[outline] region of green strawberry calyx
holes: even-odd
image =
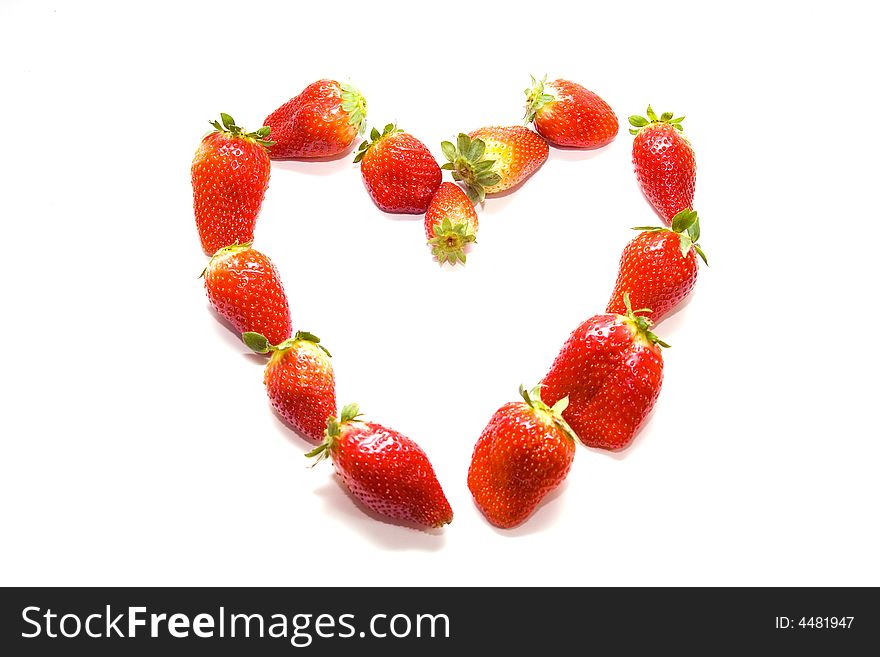
[[[681,256],[685,258],[692,247],[708,267],[708,262],[705,254],[698,242],[700,235],[700,226],[697,211],[686,209],[675,215],[670,228],[654,226],[643,226],[633,227],[633,229],[645,232],[672,232],[678,234],[680,239]]]
[[[500,182],[502,177],[492,169],[496,161],[485,158],[486,143],[480,139],[471,139],[467,134],[459,133],[455,144],[449,141],[442,141],[441,146],[444,155],[448,161],[440,169],[452,171],[452,178],[457,182],[463,182],[466,186],[466,193],[473,204],[484,202],[486,193],[484,189]]]
[[[243,332],[242,339],[246,346],[256,353],[261,354],[273,353],[274,354],[286,351],[293,347],[298,342],[309,342],[315,345],[329,357],[331,357],[330,353],[324,346],[320,344],[320,338],[309,332],[305,331],[297,331],[295,335],[277,345],[271,345],[265,336],[257,332]]]
[[[476,242],[476,236],[466,221],[452,222],[449,217],[444,217],[442,221],[436,223],[434,227],[434,237],[428,240],[432,253],[437,259],[440,264],[447,261],[453,266],[458,262],[466,264],[466,255],[464,251],[465,245]]]
[[[360,162],[371,148],[373,147],[383,139],[391,135],[404,132],[393,123],[389,123],[384,128],[381,133],[375,126],[371,131],[369,138],[361,142],[358,148],[353,162],[356,163]]]
[[[556,96],[546,93],[545,85],[547,80],[546,74],[541,80],[536,80],[535,76],[531,76],[531,87],[525,90],[526,100],[524,120],[524,124],[527,125],[533,121],[540,110],[552,102],[556,101]]]
[[[366,128],[367,108],[366,100],[356,87],[348,83],[340,83],[341,94],[340,95],[342,109],[349,114],[349,124],[355,127],[359,135],[363,134]]]
[[[222,123],[215,120],[208,122],[214,127],[216,132],[226,133],[232,137],[246,138],[262,145],[268,148],[276,143],[268,139],[270,132],[270,127],[264,126],[253,132],[248,132],[235,124],[234,120],[229,114],[221,113],[220,115]]]
[[[327,420],[327,427],[325,431],[325,440],[319,445],[304,455],[308,458],[316,458],[312,467],[323,460],[331,457],[341,435],[342,427],[350,423],[360,421],[358,419],[361,415],[358,404],[353,403],[344,406],[338,419],[334,416],[330,416]]]
[[[623,319],[637,335],[651,345],[657,345],[664,348],[670,348],[670,345],[663,341],[649,329],[654,325],[651,320],[641,315],[636,315],[636,313],[651,313],[652,309],[644,308],[633,311],[628,291],[623,294],[623,300],[627,311]]]
[[[573,441],[578,441],[578,436],[565,420],[562,415],[567,408],[569,403],[568,396],[564,397],[558,401],[551,407],[546,404],[541,398],[540,393],[541,383],[528,391],[523,385],[520,385],[519,391],[522,398],[529,407],[541,416],[549,423],[551,423],[561,430],[567,437]]]
[[[208,263],[201,273],[199,278],[203,278],[206,274],[208,270],[222,260],[230,256],[250,249],[252,245],[252,242],[248,242],[240,244],[237,242],[221,248],[212,255]]]
[[[634,127],[630,129],[630,133],[634,135],[638,134],[644,127],[655,124],[661,123],[665,123],[670,125],[679,132],[683,132],[682,122],[685,117],[673,118],[673,113],[669,112],[663,112],[659,118],[649,104],[646,113],[648,118],[638,115],[633,115],[628,118],[630,125]]]

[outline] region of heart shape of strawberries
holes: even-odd
[[[357,405],[349,404],[337,415],[336,385],[331,354],[313,333],[293,330],[287,296],[276,266],[253,246],[255,225],[269,181],[272,160],[325,158],[345,155],[366,128],[367,102],[357,88],[331,80],[319,80],[267,116],[262,128],[248,133],[224,113],[201,143],[191,164],[195,218],[203,250],[212,256],[202,275],[209,302],[254,352],[269,355],[263,378],[271,404],[292,429],[316,447],[306,455],[319,461],[330,458],[347,489],[363,504],[383,517],[432,529],[452,521],[452,511],[427,455],[413,440],[383,425],[362,419]],[[663,381],[663,343],[651,328],[687,297],[696,283],[698,257],[707,260],[699,244],[699,218],[692,208],[695,177],[693,150],[682,132],[682,119],[648,109],[646,117],[630,116],[634,136],[633,161],[639,183],[666,225],[637,227],[639,234],[625,248],[606,313],[590,317],[573,331],[539,385],[497,411],[477,441],[467,481],[476,504],[490,522],[505,529],[523,523],[570,471],[577,440],[594,449],[626,449],[656,402]],[[426,241],[434,258],[441,264],[465,264],[480,227],[475,206],[495,194],[518,188],[545,163],[551,145],[572,148],[599,148],[613,141],[619,129],[617,117],[601,97],[571,81],[533,80],[526,94],[525,126],[492,126],[461,134],[440,144],[445,160],[441,167],[425,144],[393,123],[374,129],[355,151],[365,188],[377,206],[387,213],[424,214]],[[449,171],[453,182],[442,182],[443,171]]]

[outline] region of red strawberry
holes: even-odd
[[[375,127],[371,132],[370,140],[360,143],[354,162],[361,162],[361,170],[364,183],[377,206],[384,211],[391,213],[420,214],[424,213],[441,182],[442,174],[434,157],[423,143],[411,135],[400,130],[394,124],[387,124],[381,134]]]
[[[499,193],[514,187],[528,178],[546,161],[549,151],[548,143],[537,134],[522,126],[506,127],[489,127],[476,130],[467,135],[460,132],[455,145],[448,141],[440,144],[448,162],[441,167],[452,172],[454,180],[466,183],[469,198],[475,203],[482,202],[487,194]]]
[[[276,411],[302,435],[313,443],[321,443],[328,418],[336,416],[335,379],[329,352],[320,344],[320,339],[309,332],[298,331],[294,337],[273,347],[263,334],[255,332],[246,332],[241,336],[246,345],[257,353],[272,353],[265,371],[264,380],[269,398]]]
[[[270,178],[270,161],[266,150],[273,142],[267,140],[270,130],[265,126],[254,132],[245,133],[228,114],[221,114],[222,125],[216,121],[210,122],[216,130],[204,137],[193,159],[191,170],[195,217],[203,249],[208,255],[232,243],[242,244],[253,241],[255,224]]]
[[[284,104],[266,117],[264,124],[270,127],[275,144],[268,149],[271,159],[328,157],[341,154],[348,150],[358,134],[362,134],[365,127],[367,107],[364,97],[353,86],[332,80],[323,79],[309,85],[298,95]]]
[[[327,422],[326,440],[306,456],[319,459],[332,457],[335,468],[352,494],[365,505],[377,513],[394,519],[411,522],[428,527],[439,527],[452,521],[453,513],[426,455],[416,443],[399,433],[377,424],[360,421],[357,403],[343,407],[339,420],[332,416]]]
[[[478,228],[478,217],[472,203],[459,186],[449,182],[444,182],[439,187],[428,207],[425,218],[425,227],[428,243],[432,248],[432,253],[441,264],[446,261],[453,265],[459,261],[464,264],[467,260],[463,249],[466,245],[475,241]]]
[[[220,315],[231,323],[237,333],[256,332],[263,334],[273,344],[281,343],[291,336],[291,321],[288,303],[277,269],[268,257],[247,244],[222,247],[212,258],[202,273],[209,302]]]
[[[700,256],[707,265],[706,257],[697,241],[700,235],[699,220],[696,211],[684,210],[674,217],[671,229],[654,227],[638,227],[634,229],[644,231],[628,243],[621,256],[618,277],[606,312],[624,315],[627,311],[623,297],[628,292],[632,304],[638,308],[634,314],[644,314],[645,308],[650,308],[650,316],[654,324],[658,322],[689,295],[696,283],[698,268],[696,257]]]
[[[529,393],[522,386],[519,391],[525,401],[508,403],[496,411],[476,443],[468,475],[468,486],[477,505],[491,523],[502,528],[509,528],[520,524],[528,518],[546,495],[556,488],[567,476],[574,458],[575,444],[573,433],[562,416],[568,400],[564,398],[551,408],[541,401],[538,386]]]
[[[607,145],[616,137],[619,127],[618,119],[608,104],[596,94],[580,85],[564,79],[547,82],[545,78],[538,82],[532,76],[532,87],[525,90],[527,98],[525,119],[527,123],[533,121],[536,131],[552,144],[558,146],[582,148],[596,148]]]
[[[569,404],[563,415],[582,443],[590,447],[619,450],[628,446],[657,399],[662,381],[663,360],[659,346],[668,346],[650,331],[650,320],[630,312],[628,296],[624,295],[627,315],[608,314],[595,316],[581,324],[571,335],[562,348],[542,383],[542,394],[548,404],[554,404],[567,395]]]
[[[637,178],[642,191],[667,225],[671,224],[673,217],[683,210],[692,209],[696,176],[696,166],[694,153],[689,141],[681,134],[683,117],[674,118],[671,112],[664,113],[659,119],[649,105],[646,118],[636,115],[629,117],[629,123],[635,127],[629,131],[635,136],[633,144],[633,162]]]

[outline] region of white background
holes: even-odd
[[[259,8],[255,3],[4,3],[0,15],[3,347],[0,580],[4,584],[316,584],[764,584],[880,584],[878,516],[877,344],[877,38],[859,3],[601,4],[543,2],[516,10],[510,3],[287,3]],[[319,334],[334,355],[340,404],[357,400],[370,417],[412,436],[428,452],[455,511],[454,524],[434,535],[387,524],[366,516],[344,493],[327,464],[307,470],[304,444],[270,410],[262,384],[262,365],[210,313],[198,275],[204,265],[191,212],[190,159],[209,121],[224,111],[253,130],[269,112],[320,76],[352,80],[368,97],[371,125],[396,120],[440,155],[439,142],[461,130],[520,121],[527,75],[546,73],[576,80],[604,96],[622,120],[652,105],[681,114],[698,158],[697,205],[709,260],[690,304],[656,329],[668,342],[664,387],[654,414],[631,448],[619,456],[580,448],[567,483],[519,530],[492,529],[473,506],[465,481],[472,445],[495,409],[541,378],[570,330],[605,306],[630,226],[657,221],[635,184],[626,127],[611,146],[598,152],[552,151],[548,163],[516,193],[485,203],[478,243],[465,269],[441,269],[429,258],[420,217],[386,216],[373,206],[350,159],[321,163],[274,163],[255,243],[275,260],[284,278],[296,326]]]

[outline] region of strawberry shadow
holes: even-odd
[[[314,490],[315,495],[323,501],[330,515],[341,518],[347,527],[353,528],[377,546],[385,549],[402,551],[415,550],[433,552],[441,550],[446,542],[445,529],[427,529],[415,524],[393,520],[376,513],[364,505],[349,492],[335,473],[331,479]]]
[[[598,157],[611,148],[616,143],[616,139],[607,145],[591,148],[585,148],[558,146],[551,145],[549,158],[564,161],[579,161],[590,160]]]
[[[601,147],[587,149],[583,148],[563,147],[551,146],[548,160],[577,161],[589,160],[598,157],[611,148],[615,142],[611,143]],[[498,200],[505,199],[520,190],[533,176],[538,174],[542,168],[546,165],[546,160],[533,174],[516,185],[504,191],[486,196],[486,201],[491,203],[494,200]],[[485,210],[485,201],[483,207]]]
[[[382,210],[374,205],[375,212],[385,219],[396,222],[404,222],[402,223],[416,222],[423,223],[424,221],[425,213],[418,214],[398,213],[389,213]]]
[[[409,213],[399,212],[395,213],[387,212],[378,207],[373,201],[366,184],[361,176],[361,183],[373,210],[376,214],[386,219],[391,221],[408,223],[415,222],[424,223],[425,212],[419,213]]]
[[[501,215],[512,201],[509,197],[521,189],[530,179],[526,179],[518,184],[514,187],[503,192],[486,196],[484,202],[476,206],[482,220],[483,216]]]
[[[324,176],[337,174],[336,173],[353,167],[351,149],[337,156],[315,158],[296,158],[272,160],[272,170],[291,171],[311,175]]]
[[[483,203],[477,206],[479,212],[483,212],[490,215],[502,212],[509,202],[509,197],[515,194],[532,179],[533,176],[538,175],[540,171],[546,163],[546,161],[530,176],[509,189],[496,193],[487,195]]]

